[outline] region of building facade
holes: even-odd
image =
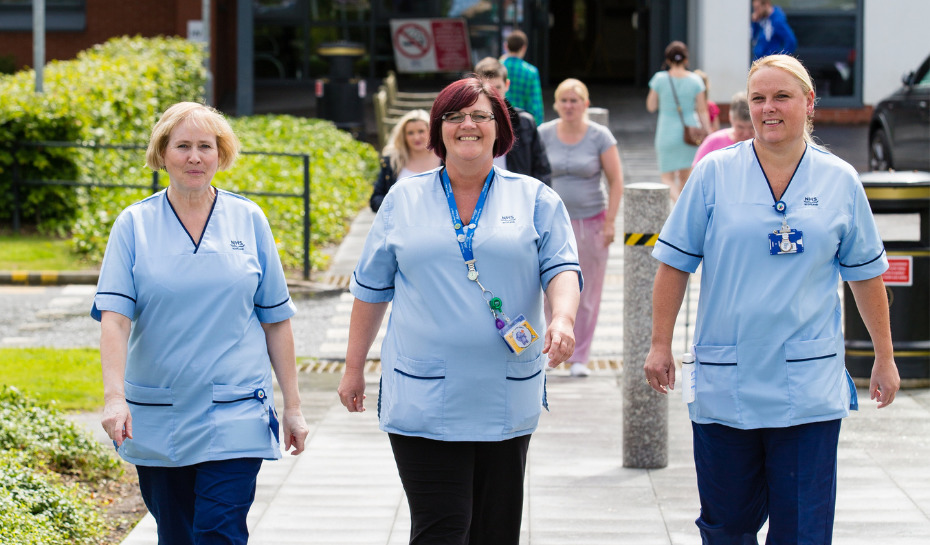
[[[613,83],[644,88],[650,76],[661,67],[664,48],[674,38],[687,42],[691,50],[691,66],[708,72],[712,82],[710,99],[725,104],[734,91],[745,88],[745,77],[750,61],[750,0],[201,0],[47,0],[46,59],[70,59],[79,51],[117,35],[189,35],[189,21],[199,21],[205,7],[210,12],[210,58],[214,103],[236,114],[252,114],[256,89],[285,87],[312,94],[314,81],[328,74],[328,61],[316,53],[322,44],[345,40],[359,44],[367,51],[352,67],[373,88],[395,64],[391,19],[456,17],[466,20],[473,62],[486,55],[497,56],[503,52],[503,38],[515,27],[528,33],[530,45],[526,59],[539,67],[544,85],[553,85],[570,76],[592,83]],[[797,53],[815,77],[821,110],[849,111],[849,121],[866,119],[870,107],[899,85],[901,74],[916,68],[930,51],[930,40],[924,27],[930,18],[930,2],[918,0],[775,0],[785,11],[800,43]],[[32,65],[31,0],[0,0],[0,54],[18,67]],[[457,74],[424,74],[407,76],[425,84],[448,81]]]

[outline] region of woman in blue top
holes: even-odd
[[[388,433],[411,511],[411,543],[519,543],[524,472],[529,440],[545,403],[545,362],[554,367],[571,356],[574,346],[573,326],[581,287],[580,267],[567,211],[555,192],[537,180],[493,167],[493,158],[509,152],[514,135],[504,98],[487,82],[471,77],[450,84],[438,96],[431,111],[430,146],[446,166],[399,181],[384,198],[349,286],[355,298],[351,319],[345,372],[337,392],[350,413],[364,411],[364,363],[390,301],[393,305],[381,351],[382,372],[378,403],[380,428]],[[543,290],[551,303],[552,319],[544,331]]]
[[[279,426],[274,406],[271,369],[275,373],[284,398],[283,429],[285,451],[293,445],[295,455],[302,452],[308,429],[301,411],[290,317],[295,313],[270,227],[262,211],[253,202],[210,185],[215,172],[229,168],[239,152],[239,141],[222,115],[207,106],[186,102],[169,107],[153,129],[145,162],[151,169],[166,169],[170,187],[125,209],[114,223],[102,265],[91,317],[101,322],[100,346],[105,402],[102,424],[122,458],[136,465],[143,499],[158,523],[159,544],[248,543],[246,516],[254,498],[256,479],[262,459],[280,459]]]
[[[810,141],[815,96],[809,74],[796,58],[776,54],[756,61],[748,74],[748,97],[756,137],[710,154],[700,162],[662,230],[653,255],[660,260],[653,296],[653,340],[644,367],[647,381],[661,394],[675,386],[675,367],[671,350],[673,329],[689,273],[704,265],[693,350],[696,361],[696,399],[689,403],[701,512],[697,522],[704,544],[753,544],[762,525],[769,517],[768,543],[830,544],[835,510],[837,446],[841,419],[857,407],[856,390],[845,368],[838,281],[847,280],[872,338],[876,355],[869,393],[883,408],[893,401],[900,382],[893,356],[887,301],[881,275],[888,261],[856,170]]]
[[[702,127],[710,133],[710,120],[708,115],[706,91],[702,78],[688,69],[688,47],[680,41],[673,41],[666,47],[664,66],[668,69],[656,73],[650,80],[646,104],[648,112],[658,112],[655,146],[662,183],[671,187],[671,198],[676,201],[689,176],[692,162],[697,148],[684,142],[684,124],[693,127]]]

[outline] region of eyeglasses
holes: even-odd
[[[467,115],[475,123],[484,123],[495,119],[494,113],[476,110],[470,113],[454,111],[456,112],[448,112],[442,115],[441,120],[457,124],[463,123]]]

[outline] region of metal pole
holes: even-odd
[[[21,229],[21,206],[19,190],[20,175],[19,156],[19,146],[14,146],[13,153],[12,176],[13,219],[13,230],[15,234],[19,234]]]
[[[304,185],[303,199],[304,209],[303,234],[303,251],[304,255],[303,270],[303,280],[310,280],[310,268],[311,264],[310,253],[310,238],[311,234],[310,230],[311,226],[310,215],[311,202],[310,181],[310,156],[305,154],[303,156],[303,167],[304,173],[303,177]]]
[[[33,60],[35,76],[35,93],[40,94],[44,92],[43,75],[45,60],[45,0],[33,0]]]
[[[206,71],[205,94],[204,99],[206,105],[212,106],[214,102],[213,91],[213,76],[211,68],[211,53],[212,49],[211,34],[211,4],[210,0],[202,0],[202,12],[203,34],[205,52],[204,59],[204,64]]]
[[[152,194],[158,193],[160,184],[159,181],[159,174],[158,170],[154,170],[152,174]]]
[[[657,393],[646,382],[642,367],[650,347],[652,331],[652,304],[653,284],[659,262],[651,256],[657,236],[669,213],[669,188],[661,183],[637,183],[624,186],[624,288],[622,397],[623,401],[623,431],[622,442],[624,467],[639,468],[660,468],[668,466],[668,396]]]

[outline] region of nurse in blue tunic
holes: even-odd
[[[519,544],[525,463],[530,438],[545,403],[545,368],[568,360],[574,349],[573,327],[582,281],[572,229],[566,209],[556,193],[540,181],[494,167],[493,160],[509,151],[514,137],[507,108],[500,94],[488,82],[470,77],[448,85],[435,100],[430,116],[430,147],[443,160],[445,166],[401,180],[384,198],[349,286],[356,299],[352,310],[345,372],[337,392],[350,413],[365,410],[364,363],[390,301],[392,308],[381,350],[382,372],[378,402],[380,428],[388,433],[411,513],[411,543],[435,543],[515,545]],[[543,291],[551,302],[552,318],[547,328],[543,312]]]
[[[689,274],[703,264],[699,307],[693,349],[696,362],[696,397],[689,405],[701,511],[697,522],[704,544],[757,544],[757,532],[769,518],[767,543],[831,544],[835,508],[837,448],[841,419],[857,406],[856,390],[845,368],[838,282],[847,280],[872,339],[876,354],[869,391],[880,409],[892,403],[900,384],[892,347],[887,301],[881,274],[888,268],[885,252],[855,169],[810,141],[815,95],[809,74],[797,59],[779,54],[754,61],[748,77],[748,94],[755,137],[708,155],[697,166],[659,236],[653,255],[660,260],[653,296],[653,339],[644,367],[647,381],[660,394],[674,388],[676,381],[671,344],[674,325]]]
[[[283,393],[283,445],[299,455],[309,431],[301,411],[290,317],[295,313],[270,227],[261,209],[249,200],[210,185],[216,171],[229,168],[239,152],[239,142],[226,120],[214,109],[195,103],[179,103],[169,108],[154,127],[146,155],[147,167],[167,170],[170,187],[126,208],[116,219],[109,238],[91,314],[102,325],[100,346],[105,399],[102,424],[122,458],[136,465],[144,502],[156,520],[161,545],[247,544],[246,517],[254,497],[257,476],[262,460],[281,458],[279,425],[273,398],[272,368]]]

